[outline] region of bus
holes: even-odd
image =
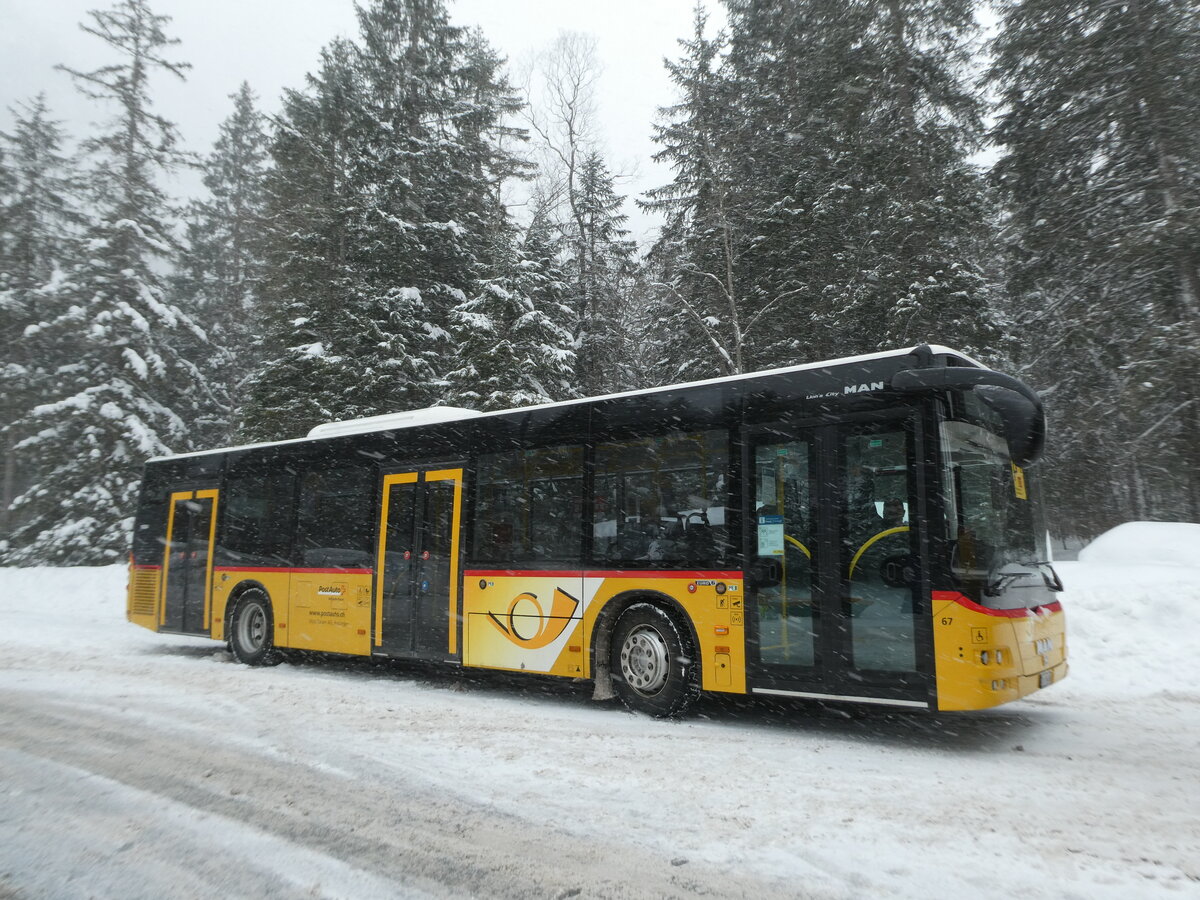
[[[658,716],[679,716],[701,692],[807,698],[928,710],[975,710],[1016,700],[1062,679],[1067,673],[1064,617],[1031,467],[1043,452],[1045,421],[1041,400],[1027,385],[947,347],[919,347],[626,393],[488,413],[443,407],[319,425],[303,438],[156,458],[146,463],[134,528],[126,617],[151,631],[224,640],[236,661],[267,666],[296,651],[435,661],[458,666],[592,681],[597,699],[618,696],[629,708]]]

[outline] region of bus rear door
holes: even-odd
[[[166,544],[163,564],[164,582],[163,602],[159,622],[160,630],[193,634],[207,634],[210,630],[210,600],[213,544],[216,522],[218,489],[171,492],[168,513]]]

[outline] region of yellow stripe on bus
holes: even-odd
[[[789,535],[785,535],[785,540],[798,548],[811,560],[812,556],[811,552],[803,543]]]
[[[457,652],[458,575],[459,559],[459,536],[463,469],[449,469],[425,472],[425,482],[450,480],[454,482],[454,493],[451,532],[448,628],[448,652],[453,655]]]
[[[384,554],[386,542],[390,493],[389,487],[396,484],[411,484],[417,482],[418,477],[416,471],[385,476],[383,480],[376,571],[376,585],[375,646],[382,646],[383,595],[385,587],[385,575],[386,571]]]
[[[902,526],[885,530],[875,535],[863,544],[854,556],[850,564],[848,573],[849,577],[853,577],[854,570],[859,560],[863,555],[873,544],[886,537],[895,534],[907,532],[910,530],[908,526]]]

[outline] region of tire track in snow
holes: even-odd
[[[143,711],[88,707],[47,693],[15,691],[0,697],[0,831],[16,837],[0,843],[0,884],[41,896],[183,897],[187,896],[334,897],[484,896],[489,897],[799,897],[799,890],[756,882],[752,874],[723,871],[692,863],[682,867],[632,846],[574,837],[554,827],[516,818],[488,805],[468,805],[403,779],[394,765],[372,773],[348,747],[346,759],[335,761],[353,776],[340,776],[268,748],[256,752],[243,739],[226,746],[221,735],[147,726]]]

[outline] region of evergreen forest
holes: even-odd
[[[300,83],[271,99],[242,84],[211,148],[189,148],[155,103],[156,87],[189,76],[186,38],[147,0],[117,0],[79,23],[109,60],[96,70],[57,67],[94,105],[96,126],[72,135],[40,94],[0,115],[0,565],[100,565],[124,560],[142,463],[151,456],[302,436],[317,423],[445,404],[490,411],[929,343],[947,344],[1029,381],[1045,398],[1052,430],[1041,477],[1054,534],[1088,538],[1126,519],[1200,521],[1200,11],[1197,0],[993,0],[986,31],[971,0],[719,0],[721,27],[701,3],[666,67],[676,90],[646,127],[672,177],[641,196],[625,196],[594,116],[595,52],[585,35],[564,34],[544,57],[536,91],[524,89],[483,32],[456,25],[450,0],[359,0],[357,35],[329,41]],[[637,203],[662,224],[640,247],[625,215]],[[165,187],[179,170],[200,171],[200,196],[173,197]]]

